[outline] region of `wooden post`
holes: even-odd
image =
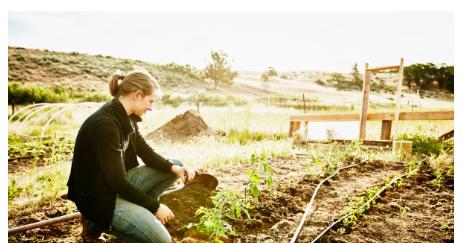
[[[298,121],[290,121],[289,133],[288,136],[291,137],[292,137],[294,132],[296,132],[300,127],[300,123],[302,122]]]
[[[369,100],[370,86],[370,81],[371,71],[367,71],[369,66],[367,62],[365,65],[365,72],[363,86],[363,94],[361,104],[362,109],[360,115],[360,124],[359,135],[359,139],[364,140],[366,137],[366,131],[367,113]]]
[[[303,100],[304,112],[305,114],[306,112],[306,105],[304,93],[302,93]]]
[[[196,103],[196,105],[198,114],[200,114],[200,105],[198,100]]]
[[[309,123],[310,122],[306,121],[304,123],[304,140],[308,140],[308,129]]]
[[[400,110],[400,103],[402,90],[402,86],[404,67],[404,60],[402,57],[400,60],[399,77],[397,87],[396,106],[394,118],[394,123],[393,140],[394,142],[398,132],[398,125]]]
[[[381,136],[381,140],[389,140],[391,136],[392,120],[382,120]]]

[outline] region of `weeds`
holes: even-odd
[[[287,139],[287,135],[282,133],[275,133],[269,134],[271,133],[257,132],[251,132],[246,128],[242,130],[239,130],[231,128],[227,132],[219,130],[217,133],[220,135],[225,137],[225,139],[226,143],[230,144],[234,143],[238,143],[241,145],[247,144],[253,142],[265,140],[269,140],[276,141]]]

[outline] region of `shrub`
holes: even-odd
[[[30,85],[26,86],[16,82],[12,82],[8,84],[8,103],[10,104],[14,101],[15,104],[45,103],[49,103],[64,102],[68,100],[68,95],[63,88],[59,88],[55,87],[53,88],[45,87],[41,87],[37,85]]]
[[[439,155],[443,152],[447,150],[449,148],[449,144],[445,141],[441,141],[436,138],[428,136],[418,133],[405,133],[399,135],[397,139],[411,141],[413,142],[412,148],[413,146],[413,152],[418,153],[424,155]]]
[[[318,79],[314,82],[317,84],[323,86],[327,85],[325,82],[319,79]]]
[[[183,101],[180,97],[174,97],[167,93],[168,94],[164,94],[161,99],[162,104],[166,105],[170,105],[174,107],[178,107]]]
[[[110,99],[110,96],[108,94],[102,93],[88,93],[90,94],[85,94],[83,98],[79,101],[84,102],[104,102]]]

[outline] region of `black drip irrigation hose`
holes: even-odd
[[[75,212],[70,214],[57,217],[41,221],[29,224],[8,229],[8,234],[10,235],[18,233],[27,231],[32,229],[39,228],[53,224],[69,221],[75,219],[80,219],[81,217],[81,213],[79,212]],[[181,188],[174,189],[167,191],[163,192],[160,196],[168,195],[169,194],[179,190],[183,188],[184,187],[179,187]]]
[[[291,240],[290,243],[294,243],[296,240],[303,226],[306,219],[313,210],[312,207],[315,198],[320,188],[323,183],[331,178],[336,175],[337,172],[341,170],[357,166],[360,164],[352,164],[354,165],[350,165],[342,167],[338,169],[333,173],[318,184],[310,200],[305,209],[305,211],[303,216],[298,226],[296,231]]]
[[[390,186],[395,183],[399,180],[403,178],[413,174],[419,170],[421,164],[427,159],[422,159],[424,160],[419,161],[417,168],[407,173],[395,178],[388,183],[384,186],[371,198],[366,202],[359,207],[358,209],[362,208],[366,205],[370,203],[374,200],[384,191]],[[337,220],[330,225],[323,231],[312,241],[311,242],[313,243],[320,239],[321,237],[333,227],[344,219],[350,216],[351,216],[352,212],[350,212]]]

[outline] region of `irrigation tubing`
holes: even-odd
[[[374,200],[384,191],[390,186],[396,182],[397,181],[404,177],[406,177],[414,173],[420,169],[420,166],[422,162],[426,160],[427,159],[422,159],[419,163],[416,169],[413,170],[407,173],[395,178],[388,183],[384,186],[371,198],[366,202],[359,207],[358,209],[360,209],[371,203]],[[312,242],[313,243],[320,239],[322,236],[334,226],[338,223],[342,221],[344,219],[352,215],[352,211],[337,220],[330,225],[315,238]]]
[[[63,222],[79,218],[81,217],[81,213],[80,212],[76,212],[70,214],[57,217],[37,222],[8,229],[8,234],[13,234],[26,231],[33,229],[38,228],[52,224]],[[161,196],[167,195],[183,188],[184,187],[180,187],[180,188],[173,189],[162,193]]]
[[[333,173],[318,184],[310,200],[305,209],[305,211],[299,224],[294,235],[293,236],[290,242],[290,243],[294,243],[296,240],[303,226],[306,219],[313,210],[312,209],[312,205],[313,207],[314,200],[322,184],[334,176],[341,170],[357,166],[360,164],[352,164],[354,165],[350,165],[342,167],[338,169]]]
[[[34,223],[17,227],[8,230],[8,234],[14,234],[20,232],[26,231],[32,229],[42,227],[48,225],[66,221],[82,217],[80,216],[82,215],[78,212],[58,217],[47,220],[41,221]]]

